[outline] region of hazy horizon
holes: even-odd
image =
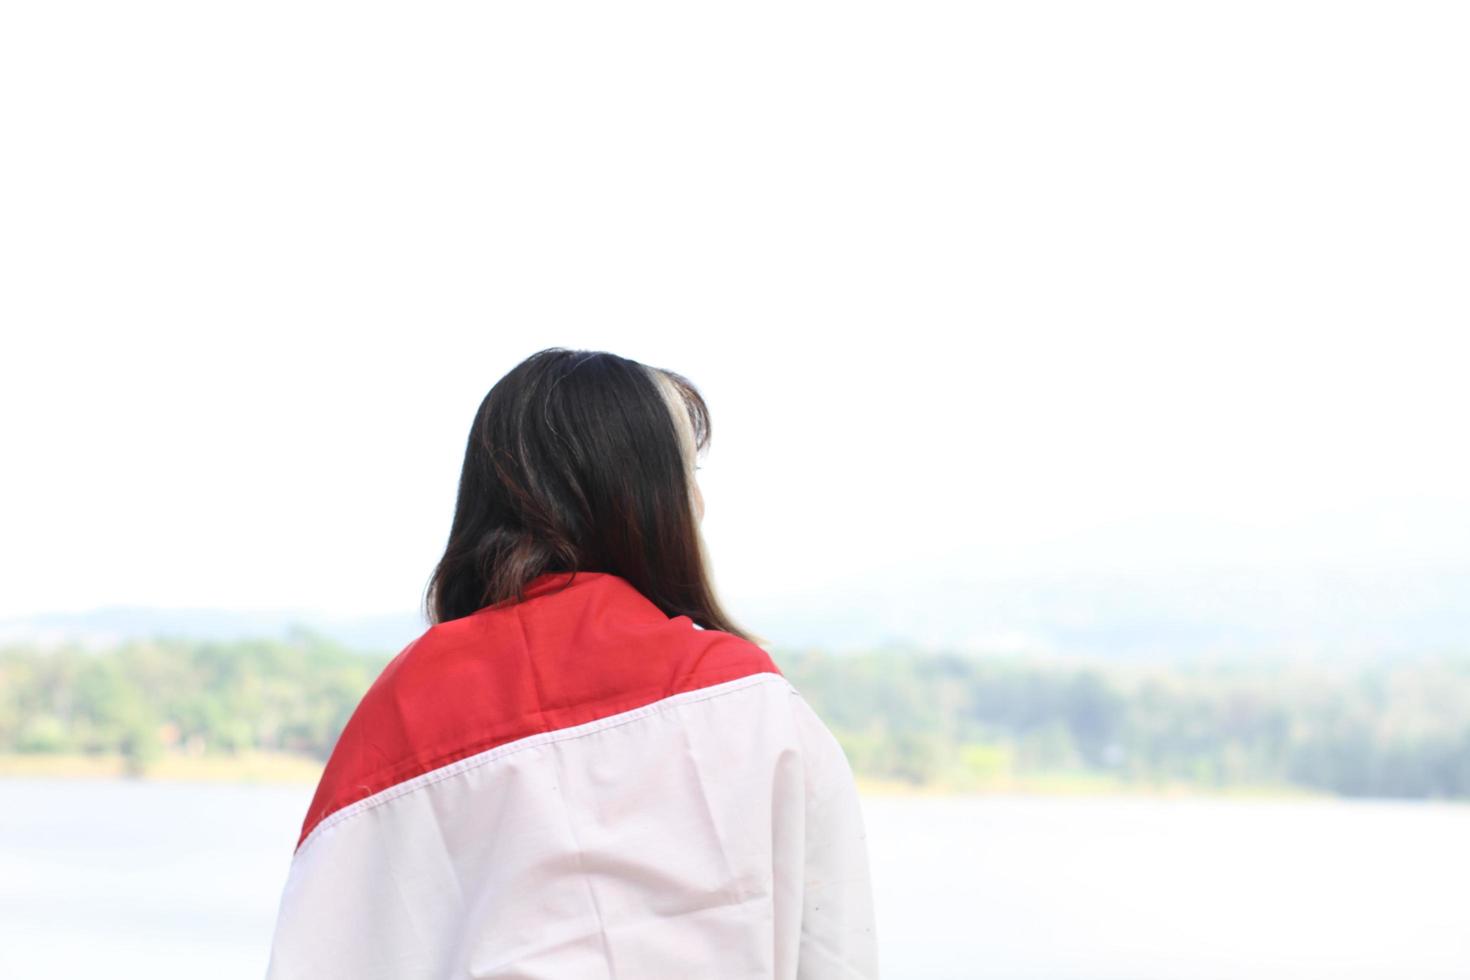
[[[748,596],[726,601],[737,621],[780,647],[850,651],[897,645],[914,651],[1184,661],[1209,658],[1233,660],[1286,659],[1339,660],[1350,663],[1449,653],[1470,654],[1470,568],[1399,570],[1252,569],[1241,567],[1152,573],[1077,574],[947,581],[933,575],[914,575],[905,588],[882,580],[849,591],[822,585],[784,595]],[[0,619],[0,642],[54,646],[69,642],[98,647],[159,635],[205,639],[279,638],[304,627],[357,650],[399,650],[427,627],[420,609],[386,609],[374,614],[334,614],[302,607],[249,609],[118,605]]]

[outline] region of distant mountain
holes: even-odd
[[[319,633],[350,648],[372,653],[397,652],[426,628],[422,616],[413,612],[389,613],[372,616],[333,616],[288,610],[244,611],[217,609],[182,609],[155,607],[108,607],[81,612],[60,612],[0,620],[0,644],[20,642],[50,647],[70,642],[93,648],[108,647],[127,640],[165,635],[210,640],[229,640],[243,638],[287,638],[300,629]]]
[[[1269,657],[1367,659],[1470,650],[1470,569],[1362,570],[1217,569],[1153,573],[1087,574],[1009,579],[949,578],[899,569],[879,580],[845,587],[830,585],[776,596],[728,596],[727,606],[739,622],[779,647],[842,650],[894,646],[972,654],[1026,653],[1165,660]],[[286,610],[255,612],[226,610],[113,607],[77,613],[53,613],[0,621],[0,643],[17,641],[47,645],[70,641],[97,647],[130,638],[164,634],[212,639],[290,635],[293,630],[307,629],[364,652],[397,652],[426,628],[421,615],[406,611],[350,618]]]
[[[1167,573],[1097,573],[1009,579],[943,578],[920,571],[894,570],[887,582],[840,590],[827,589],[730,603],[742,623],[775,641],[798,646],[858,647],[889,643],[965,653],[1030,653],[1166,660],[1269,657],[1376,659],[1434,652],[1470,650],[1470,569],[1329,570],[1272,568],[1183,570]]]

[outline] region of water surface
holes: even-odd
[[[1131,798],[868,798],[866,802],[884,980],[1003,978],[1034,980],[1186,980],[1190,978],[1470,979],[1470,806],[1387,802],[1275,802]],[[257,978],[263,977],[279,894],[312,787],[84,780],[0,779],[0,978]]]

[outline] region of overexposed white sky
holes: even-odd
[[[733,596],[904,578],[908,570],[965,576],[1226,563],[1470,564],[1470,463],[1464,449],[1470,312],[1470,12],[1453,3],[608,4],[114,3],[8,3],[0,13],[0,323],[6,333],[0,379],[0,616],[125,604],[377,612],[414,608],[447,532],[464,441],[484,391],[521,358],[547,345],[605,349],[687,374],[711,402],[715,440],[701,475],[718,581]]]

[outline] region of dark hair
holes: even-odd
[[[550,347],[532,354],[495,383],[479,406],[469,435],[448,543],[425,591],[429,623],[449,621],[509,600],[525,601],[524,586],[545,573],[595,571],[620,576],[669,616],[685,615],[704,629],[721,630],[754,642],[759,639],[737,627],[717,602],[708,572],[703,542],[692,500],[693,463],[674,413],[681,402],[688,416],[697,454],[708,448],[711,430],[707,406],[695,386],[679,374],[605,352]]]

